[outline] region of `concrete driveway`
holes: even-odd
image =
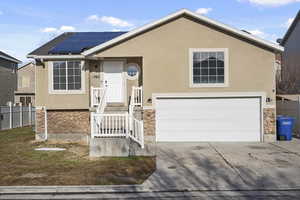
[[[184,190],[255,190],[300,189],[300,140],[295,139],[291,142],[261,143],[158,143],[157,148],[157,171],[144,182],[143,186],[152,190],[173,190],[177,189]]]

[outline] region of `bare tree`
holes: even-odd
[[[280,94],[295,94],[299,93],[297,86],[297,81],[300,81],[300,76],[298,79],[297,77],[297,73],[291,73],[290,70],[286,69],[285,70],[278,73],[277,71],[276,75],[276,79],[277,93]]]

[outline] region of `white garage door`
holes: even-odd
[[[261,105],[260,98],[255,98],[180,98],[171,99],[161,98],[156,100],[156,141],[162,141],[179,142],[216,141],[222,142],[225,141],[251,141],[256,142],[261,141]]]

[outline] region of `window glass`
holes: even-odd
[[[138,69],[136,65],[129,65],[127,68],[127,72],[128,76],[133,77],[137,75],[138,73]]]
[[[30,103],[31,105],[31,97],[26,97],[26,105],[27,107]]]
[[[22,105],[25,105],[26,101],[25,102],[25,97],[20,97],[20,103],[22,103]]]
[[[59,61],[53,63],[53,89],[56,90],[80,90],[81,88],[81,66],[80,61]]]
[[[69,61],[68,64],[68,90],[76,90],[81,89],[81,69],[80,62],[78,61]]]
[[[211,51],[213,52],[194,52],[193,55],[193,83],[199,84],[214,83],[224,83],[224,52],[215,52]]]

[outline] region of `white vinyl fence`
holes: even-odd
[[[280,100],[276,102],[277,113],[277,117],[279,115],[287,116],[295,118],[295,122],[294,131],[293,131],[295,135],[300,133],[300,99],[298,100],[288,100],[280,101]]]
[[[11,104],[7,105],[9,106],[0,106],[0,130],[4,130],[9,129],[26,126],[34,125],[35,123],[35,108],[30,106],[15,106]]]

